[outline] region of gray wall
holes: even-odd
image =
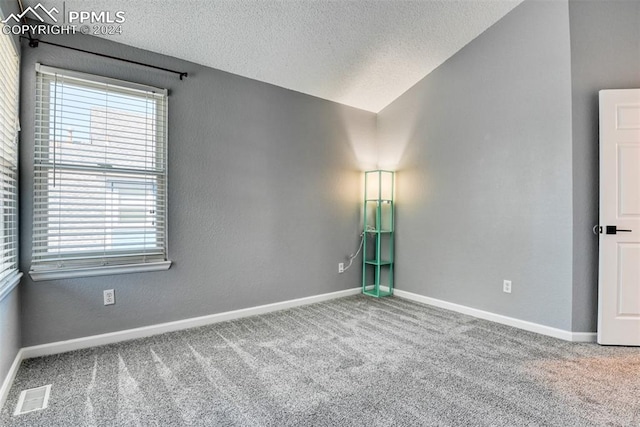
[[[563,329],[594,331],[596,322],[597,240],[589,231],[597,219],[597,91],[602,88],[640,87],[640,3],[635,1],[597,2],[575,0],[555,2],[525,2],[378,114],[379,165],[399,169],[396,285],[401,289]],[[182,83],[173,76],[44,45],[24,50],[21,158],[22,202],[21,269],[27,272],[30,261],[34,80],[34,62],[170,88],[170,257],[176,264],[167,272],[33,283],[26,277],[21,288],[23,345],[33,345],[219,312],[353,287],[359,284],[359,268],[338,276],[335,265],[357,245],[360,174],[356,170],[373,166],[376,115],[229,74],[90,37],[57,37],[55,41],[189,71],[192,77]],[[20,344],[19,299],[15,291],[0,304],[0,379],[7,370]],[[102,306],[102,289],[116,288],[117,304],[111,308]],[[513,280],[513,294],[503,294],[500,287],[504,278]],[[14,1],[0,0],[0,7],[15,6]]]
[[[339,276],[336,265],[358,247],[360,161],[370,157],[375,135],[375,114],[348,107],[212,69],[90,37],[56,37],[56,42],[189,72],[189,78],[181,83],[177,76],[45,45],[35,49],[23,47],[21,169],[23,212],[21,247],[23,271],[29,271],[31,244],[35,62],[158,86],[170,88],[169,195],[169,258],[175,262],[169,271],[33,283],[28,277],[22,284],[22,322],[24,347],[249,307],[357,287],[361,276],[357,267]],[[116,290],[116,306],[103,307],[102,289]]]
[[[567,330],[571,328],[572,278],[572,176],[571,82],[568,7],[567,1],[546,2],[528,1],[520,5],[382,111],[378,119],[381,164],[398,169],[396,287],[400,289],[500,314]],[[502,279],[513,280],[512,294],[502,293]]]
[[[1,386],[17,353],[21,345],[20,313],[19,294],[19,288],[13,288],[15,289],[2,300],[0,300],[0,384]],[[0,11],[4,17],[17,11],[17,2],[10,0],[0,0]]]
[[[640,3],[636,0],[601,1],[571,0],[569,6],[571,37],[572,90],[573,108],[573,219],[574,223],[573,282],[573,331],[595,331],[597,324],[598,238],[592,234],[591,228],[598,223],[598,161],[598,91],[604,89],[640,88]]]
[[[10,13],[19,13],[20,11],[18,6],[18,2],[14,0],[0,0],[0,10],[3,16],[3,19],[7,17]],[[19,35],[12,35],[17,48],[19,45]]]
[[[21,346],[20,309],[19,292],[17,287],[3,299],[0,302],[0,386],[2,385],[17,354]]]

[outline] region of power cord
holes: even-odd
[[[352,265],[353,261],[359,254],[363,247],[364,241],[364,236],[366,232],[370,232],[375,231],[375,228],[371,227],[372,226],[367,226],[366,230],[364,231],[360,234],[360,238],[361,238],[359,246],[357,250],[354,254],[349,255],[349,260],[348,264],[344,267],[343,272],[349,269]]]

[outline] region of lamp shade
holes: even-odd
[[[365,171],[365,192],[367,200],[393,200],[394,194],[394,172],[382,170]]]

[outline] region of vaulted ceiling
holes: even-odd
[[[383,108],[514,8],[522,0],[192,0],[40,0],[26,0],[25,7],[40,4],[48,8],[55,7],[60,11],[123,11],[126,20],[122,25],[122,35],[102,36],[117,42],[175,57],[366,110],[377,112]]]

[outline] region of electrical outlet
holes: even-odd
[[[512,286],[512,282],[509,280],[504,280],[503,283],[503,292],[507,293],[511,293]]]
[[[108,289],[110,290],[105,290],[103,291],[104,297],[104,305],[114,305],[115,303],[115,293],[114,289]]]
[[[344,263],[339,263],[338,266],[338,273],[343,273],[344,271]]]

